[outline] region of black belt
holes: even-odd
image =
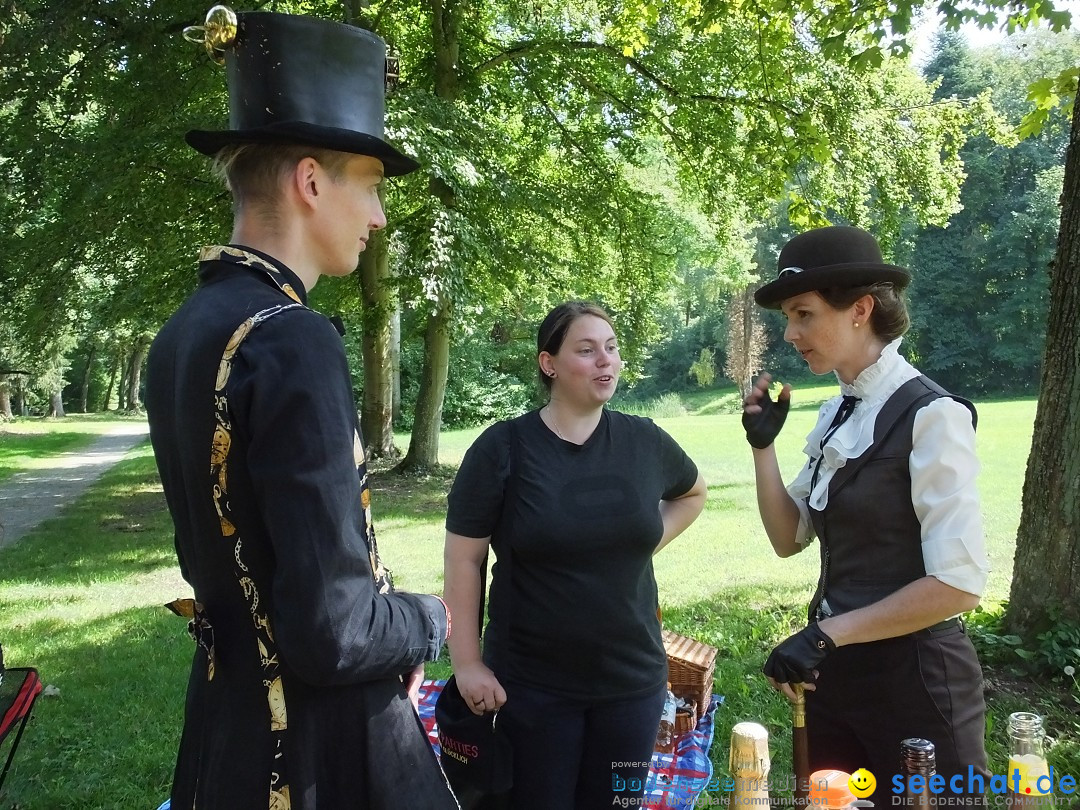
[[[938,635],[958,627],[963,631],[964,629],[964,623],[961,617],[954,617],[944,620],[917,632],[917,635],[927,635],[931,636]]]

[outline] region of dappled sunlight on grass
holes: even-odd
[[[63,454],[86,446],[95,438],[94,434],[82,432],[59,432],[43,435],[37,432],[21,432],[8,430],[9,426],[0,427],[0,481],[22,470],[39,469],[52,466],[57,458]]]
[[[152,457],[145,447],[111,470],[82,498],[4,552],[4,564],[0,571],[0,588],[16,579],[51,587],[86,587],[90,584],[122,580],[130,576],[177,567],[172,542],[172,529]]]
[[[172,565],[148,572],[135,572],[112,581],[90,581],[67,585],[36,583],[21,583],[2,586],[3,597],[0,601],[5,625],[19,627],[41,621],[46,618],[69,624],[85,622],[134,607],[161,605],[175,598],[191,596],[191,588],[182,578],[174,560]]]
[[[5,628],[5,654],[10,664],[37,666],[44,683],[57,688],[59,696],[40,698],[5,788],[5,801],[25,810],[51,810],[64,807],[97,808],[153,808],[167,797],[181,722],[184,689],[193,646],[184,631],[184,622],[160,607],[125,609],[112,615],[74,624],[47,619],[21,628]]]
[[[135,415],[112,412],[85,414],[71,413],[60,419],[45,417],[17,417],[0,425],[0,432],[5,431],[17,433],[43,433],[66,432],[100,435],[130,425],[145,424],[147,420],[145,414]]]

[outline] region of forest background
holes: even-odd
[[[742,386],[759,367],[796,381],[807,372],[783,343],[780,317],[754,311],[748,292],[773,274],[777,248],[798,229],[828,221],[858,224],[876,232],[892,260],[913,268],[913,327],[903,350],[924,372],[969,397],[1037,392],[1069,121],[1048,101],[1042,131],[1017,142],[1033,85],[1080,62],[1077,34],[1035,31],[972,50],[956,32],[937,35],[924,65],[871,49],[877,64],[849,66],[800,47],[798,27],[655,13],[641,20],[605,13],[595,4],[479,8],[443,18],[447,54],[423,41],[433,33],[392,7],[305,4],[297,11],[358,14],[389,41],[400,75],[388,99],[390,134],[424,162],[426,170],[386,188],[389,226],[352,279],[324,280],[313,292],[314,307],[345,320],[366,435],[376,454],[395,453],[392,428],[413,430],[410,465],[437,464],[439,428],[472,426],[518,413],[534,402],[534,326],[551,305],[567,298],[596,299],[613,311],[628,362],[621,399],[650,399],[731,378]],[[160,1],[151,7],[114,3],[112,12],[62,16],[56,2],[17,7],[0,29],[5,57],[0,73],[3,183],[0,187],[0,284],[0,416],[139,409],[145,351],[160,325],[194,287],[197,248],[229,238],[228,196],[181,137],[188,127],[222,125],[226,107],[224,73],[179,33],[193,12]],[[46,28],[58,49],[23,47]],[[446,58],[463,67],[451,75],[438,70]]]

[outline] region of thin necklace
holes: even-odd
[[[562,441],[567,441],[565,437],[563,436],[551,409],[550,404],[544,406],[548,413],[549,418],[556,434]]]

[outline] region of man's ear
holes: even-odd
[[[318,205],[321,178],[317,161],[311,157],[305,157],[297,163],[289,177],[289,183],[291,190],[295,192],[301,204],[313,209]]]

